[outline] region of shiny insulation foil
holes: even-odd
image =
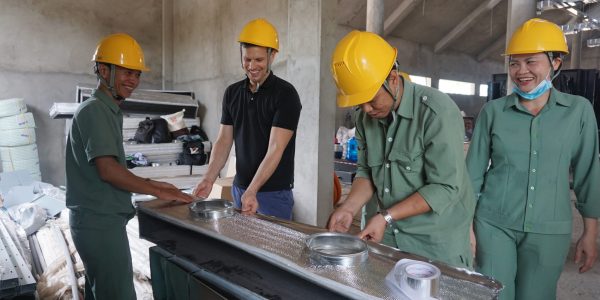
[[[321,232],[325,229],[263,216],[245,216],[235,212],[233,216],[214,220],[200,220],[190,215],[188,205],[168,205],[155,201],[140,204],[139,209],[153,216],[178,226],[215,238],[254,255],[283,269],[329,289],[334,290],[354,299],[410,299],[390,289],[385,282],[385,277],[394,267],[397,261],[404,258],[425,261],[436,265],[441,271],[439,294],[440,299],[495,299],[502,287],[498,282],[478,273],[450,266],[379,244],[368,242],[369,250],[368,260],[360,265],[347,267],[341,266],[321,266],[311,263],[305,241],[309,234]]]

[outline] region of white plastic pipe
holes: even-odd
[[[70,284],[73,297],[73,300],[79,300],[79,293],[77,285],[77,280],[75,275],[75,271],[67,245],[65,240],[60,229],[56,225],[52,225],[52,229],[55,233],[57,242],[58,241],[61,248],[64,253],[64,256],[66,260],[66,267],[69,277]]]

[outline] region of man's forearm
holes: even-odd
[[[401,201],[388,208],[388,212],[394,220],[399,220],[422,214],[429,212],[431,208],[423,197],[417,192],[415,192],[408,197]]]
[[[272,175],[281,161],[282,153],[275,153],[275,150],[268,150],[267,153],[258,168],[247,190],[252,192],[257,193],[260,189]]]
[[[115,158],[111,156],[107,156],[94,159],[100,174],[101,179],[118,188],[124,190],[131,192],[156,196],[161,191],[157,187],[151,184],[144,179],[133,174],[123,166],[117,162]]]
[[[229,156],[231,150],[232,144],[221,140],[217,140],[214,145],[213,149],[211,151],[211,157],[209,163],[208,169],[205,175],[204,174],[204,179],[209,181],[214,182],[219,175],[220,172],[226,163]]]
[[[350,193],[344,202],[340,206],[350,211],[355,215],[371,198],[375,190],[370,179],[361,177],[357,177],[352,184]]]
[[[286,148],[294,133],[294,131],[277,127],[272,127],[270,135],[268,149],[251,182],[246,191],[257,193],[260,189],[274,173],[280,162]]]

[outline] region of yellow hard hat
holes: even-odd
[[[522,24],[513,34],[509,42],[505,55],[528,54],[546,52],[561,52],[565,54],[569,54],[566,38],[559,26],[549,21],[537,18],[533,18]]]
[[[332,75],[338,89],[337,100],[338,107],[347,107],[357,105],[371,101],[388,76],[394,64],[398,50],[391,46],[382,38],[376,34],[369,32],[363,32],[355,30],[346,35],[337,45],[333,53],[331,64],[331,69]]]
[[[130,69],[142,71],[149,71],[149,68],[145,64],[143,51],[137,42],[130,35],[123,33],[119,33],[115,34],[112,34],[103,38],[98,44],[92,59],[92,61],[112,64]]]
[[[246,43],[269,48],[279,51],[279,41],[277,32],[274,26],[264,19],[260,18],[251,21],[245,25],[238,37],[238,42],[242,43]]]

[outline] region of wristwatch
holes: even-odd
[[[394,220],[387,210],[385,209],[383,209],[378,212],[380,214],[381,214],[384,219],[388,225],[388,227],[391,227],[393,225],[394,221]]]

